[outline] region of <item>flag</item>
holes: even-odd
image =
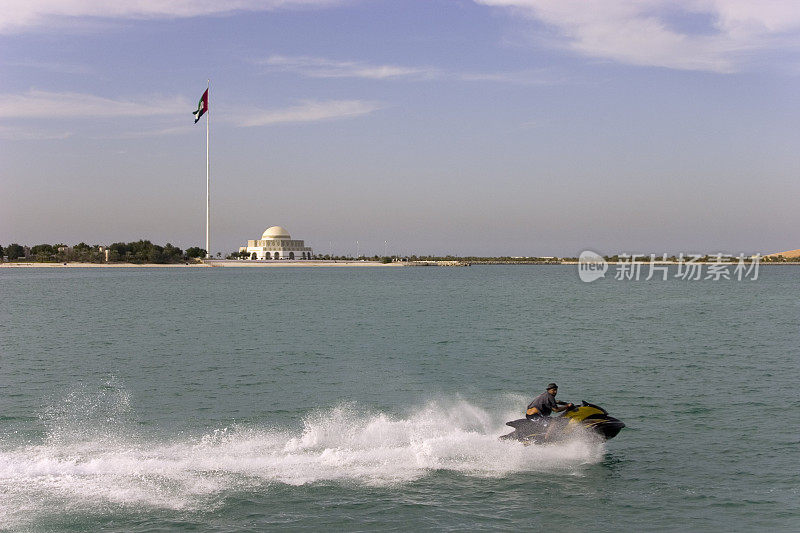
[[[209,108],[208,99],[208,88],[203,94],[198,104],[197,110],[192,113],[195,115],[195,123],[197,123],[203,115],[207,112]]]

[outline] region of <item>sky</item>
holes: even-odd
[[[575,256],[587,248],[604,254],[681,252],[766,253],[800,248],[800,5],[796,1],[704,0],[237,0],[148,0],[109,2],[102,0],[5,0],[0,15],[0,244],[101,244],[142,239],[183,247],[205,246],[206,126],[191,115],[210,78],[212,252],[230,253],[272,225],[281,225],[320,254],[365,254]]]

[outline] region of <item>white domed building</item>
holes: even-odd
[[[291,239],[290,235],[286,229],[280,226],[272,226],[265,230],[259,240],[248,240],[247,246],[240,247],[240,252],[246,252],[250,259],[266,260],[269,259],[310,259],[314,256],[311,247],[306,247],[304,241]]]

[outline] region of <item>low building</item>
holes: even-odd
[[[292,239],[288,232],[285,228],[278,226],[273,226],[266,229],[259,240],[248,240],[247,245],[239,248],[240,254],[245,251],[249,259],[256,260],[299,259],[312,259],[313,253],[311,248],[305,246],[304,240],[300,240]]]

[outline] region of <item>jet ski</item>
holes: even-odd
[[[618,434],[625,424],[616,418],[609,415],[607,411],[600,406],[583,401],[580,406],[575,406],[563,412],[561,416],[551,418],[547,417],[536,419],[520,419],[507,422],[506,425],[515,429],[511,433],[501,436],[501,440],[517,440],[526,444],[537,443],[547,443],[563,440],[581,430],[587,430],[605,440],[609,440]]]

